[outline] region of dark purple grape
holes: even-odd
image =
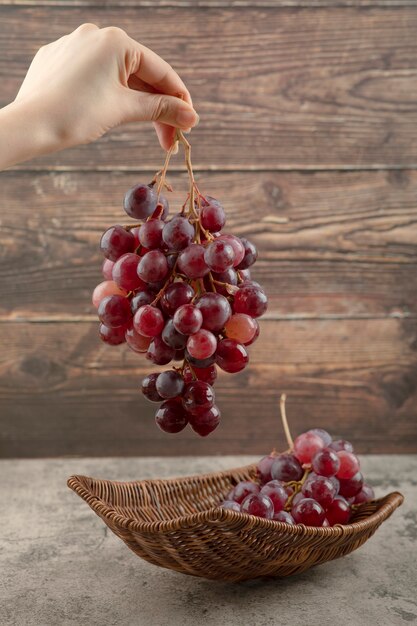
[[[126,341],[125,336],[125,327],[123,326],[118,327],[114,328],[109,327],[101,323],[99,327],[99,335],[102,341],[110,345],[120,345]]]
[[[137,272],[139,277],[146,283],[152,283],[164,279],[168,273],[168,266],[165,255],[159,250],[151,250],[142,257],[139,263]]]
[[[196,381],[186,385],[182,400],[184,408],[189,412],[195,414],[202,410],[203,411],[210,409],[213,405],[215,400],[215,395],[212,386],[202,381]]]
[[[266,295],[261,288],[254,285],[248,285],[240,288],[235,295],[233,308],[235,313],[244,313],[254,318],[259,317],[264,314],[267,309],[268,300]]]
[[[203,228],[213,233],[220,231],[224,226],[226,222],[226,217],[224,209],[217,200],[209,196],[208,196],[203,200],[200,215],[200,222]]]
[[[114,328],[126,325],[130,320],[132,316],[129,300],[126,297],[118,295],[112,295],[106,297],[101,300],[98,309],[98,316],[101,322],[110,328]]]
[[[127,191],[124,198],[124,209],[130,217],[140,220],[144,220],[152,215],[157,206],[157,194],[155,188],[149,185],[141,183],[134,186]]]
[[[212,407],[206,410],[202,410],[197,413],[189,414],[189,423],[192,429],[199,435],[204,437],[208,435],[216,429],[220,422],[220,412],[217,406],[213,405]]]
[[[142,382],[142,387],[141,387],[143,395],[149,400],[153,402],[160,402],[163,400],[159,394],[156,389],[156,382],[159,375],[158,373],[153,373],[146,376],[145,377]]]
[[[178,251],[187,247],[191,242],[194,236],[195,232],[193,225],[189,222],[187,218],[180,216],[175,216],[165,224],[162,235],[165,242],[169,249]]]
[[[141,245],[150,250],[160,248],[162,243],[162,231],[165,225],[164,221],[157,219],[153,219],[146,222],[140,227],[139,232],[139,240]]]
[[[168,315],[172,317],[177,309],[182,305],[190,303],[195,294],[194,290],[188,283],[182,282],[174,282],[168,286],[161,299],[161,305],[164,312]]]
[[[244,270],[248,268],[255,263],[257,258],[258,254],[256,247],[250,241],[245,238],[241,238],[245,251],[244,257],[237,267],[238,270]]]
[[[175,329],[173,320],[169,319],[166,323],[161,335],[162,339],[166,345],[176,350],[180,350],[185,348],[187,341],[188,337],[184,334],[180,333]]]
[[[302,480],[301,479],[303,475],[303,470],[301,464],[295,456],[291,454],[284,453],[277,456],[274,461],[271,468],[271,474],[272,478],[285,482]]]
[[[135,239],[133,234],[129,231],[128,231],[120,225],[115,225],[106,230],[103,234],[100,241],[100,249],[106,258],[112,261],[116,261],[123,255],[134,251],[135,247]]]
[[[202,327],[215,333],[220,331],[231,316],[232,313],[230,305],[227,299],[220,294],[214,293],[205,293],[198,298],[195,303],[202,313],[203,319]]]
[[[170,370],[160,373],[156,381],[156,389],[160,396],[165,399],[173,398],[179,396],[183,392],[184,386],[184,381],[182,377],[179,373],[174,370]]]
[[[160,365],[166,365],[174,358],[175,354],[175,350],[164,343],[161,337],[155,337],[151,342],[148,349],[146,354],[146,358],[155,364]]]
[[[168,433],[178,433],[184,429],[188,422],[188,415],[182,406],[180,398],[174,398],[164,401],[157,411],[155,417],[156,422],[160,429]]]
[[[200,244],[192,243],[185,248],[185,249],[181,251],[178,257],[178,268],[181,273],[192,279],[201,278],[208,274],[210,270],[205,261],[205,248]]]
[[[135,296],[131,299],[130,303],[132,314],[134,315],[138,309],[145,305],[151,304],[155,298],[155,293],[149,289],[143,289],[135,294]]]
[[[185,356],[186,360],[194,367],[201,369],[206,368],[214,364],[215,362],[215,354],[212,355],[212,356],[202,360],[200,359],[196,359],[193,357],[186,351]]]

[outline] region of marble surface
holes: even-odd
[[[319,566],[293,578],[232,584],[212,582],[161,569],[141,560],[116,537],[81,499],[66,486],[67,477],[75,473],[116,480],[125,480],[182,475],[235,467],[253,461],[252,457],[163,458],[77,458],[0,461],[0,491],[2,495],[0,545],[0,623],[4,626],[118,625],[161,626],[270,626],[280,625],[299,626],[390,626],[417,623],[416,581],[417,497],[417,456],[366,456],[362,461],[364,472],[379,496],[393,490],[402,491],[406,501],[365,545],[347,557]]]

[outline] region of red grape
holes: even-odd
[[[128,190],[125,195],[124,200],[124,209],[130,217],[140,220],[144,220],[152,215],[156,208],[158,200],[156,190],[150,185],[139,183]]]
[[[301,464],[295,456],[291,454],[284,453],[277,456],[274,461],[271,468],[271,475],[273,479],[280,480],[284,482],[297,481],[301,480],[303,474],[303,470]]]
[[[272,519],[274,513],[274,509],[273,504],[269,497],[263,494],[251,494],[246,497],[243,501],[241,505],[241,512],[259,517],[268,519]]]
[[[212,407],[206,410],[202,410],[197,413],[193,414],[189,414],[189,422],[191,427],[195,432],[201,436],[206,436],[215,430],[219,424],[220,420],[220,412],[217,406],[213,405]]]
[[[135,314],[133,320],[133,324],[136,331],[140,334],[147,337],[154,337],[160,334],[164,327],[164,319],[160,310],[154,306],[148,305],[143,305]]]
[[[140,278],[147,283],[152,283],[164,279],[168,273],[168,264],[165,255],[159,250],[151,250],[144,255],[141,259],[138,266],[137,272]]]
[[[359,504],[367,502],[372,500],[375,498],[375,494],[373,488],[368,484],[367,483],[363,483],[361,490],[356,494],[354,501],[355,504]]]
[[[184,377],[184,380],[186,383],[193,382],[194,378],[192,373],[193,371],[197,379],[208,383],[212,385],[217,377],[217,370],[215,365],[211,365],[204,368],[199,368],[195,367],[191,370],[189,366],[185,368],[183,373]]]
[[[363,478],[362,473],[358,471],[354,476],[348,479],[340,479],[339,481],[340,485],[339,490],[339,494],[347,498],[355,496],[359,493],[363,486]]]
[[[146,337],[140,334],[133,328],[128,328],[125,332],[125,338],[128,345],[133,351],[140,353],[145,353],[147,350],[151,341],[151,337]]]
[[[222,272],[232,267],[233,267],[234,257],[234,251],[232,246],[226,242],[219,239],[217,239],[210,243],[207,247],[204,254],[204,258],[205,262],[210,269],[215,272]]]
[[[248,354],[244,346],[232,339],[224,339],[218,342],[216,357],[216,363],[220,368],[229,373],[235,373],[244,369],[248,363],[249,359]]]
[[[312,469],[318,474],[324,476],[335,476],[339,470],[340,466],[340,460],[337,453],[335,451],[328,448],[324,448],[315,454],[315,455],[312,459]]]
[[[224,326],[231,316],[231,308],[227,299],[220,294],[214,293],[205,293],[196,300],[196,305],[202,313],[203,320],[202,327],[215,333],[223,329]]]
[[[328,444],[327,444],[329,448],[330,448],[337,452],[341,451],[352,452],[353,452],[353,447],[351,443],[347,441],[343,440],[335,440]]]
[[[336,494],[335,488],[332,482],[324,476],[314,475],[310,474],[310,475],[302,487],[302,492],[306,498],[311,498],[319,502],[324,507],[328,506],[332,501]]]
[[[184,282],[174,282],[167,287],[161,299],[161,305],[164,312],[169,316],[173,316],[176,310],[182,305],[190,303],[195,294],[193,288],[188,284]]]
[[[332,441],[332,438],[328,432],[323,429],[319,428],[314,428],[316,429],[311,429],[307,432],[315,434],[319,436],[323,441],[325,446],[328,447]]]
[[[159,375],[158,373],[153,373],[148,375],[143,379],[142,383],[142,387],[141,387],[143,395],[149,400],[153,402],[159,402],[163,401],[156,389],[156,382]]]
[[[221,294],[225,296],[225,297],[229,297],[230,295],[228,291],[227,285],[236,286],[238,281],[236,272],[232,267],[222,272],[217,273],[212,271],[212,277],[216,284],[215,283],[216,292]],[[210,283],[206,280],[208,288],[210,290]],[[224,285],[218,284],[220,283],[224,283]]]
[[[271,454],[271,455],[266,456],[261,459],[260,460],[257,465],[257,475],[261,483],[266,483],[272,480],[271,471],[272,465],[276,457],[276,456]]]
[[[158,393],[162,398],[166,399],[173,398],[179,396],[182,392],[184,388],[184,382],[182,377],[179,373],[174,370],[169,370],[164,372],[160,373],[156,381],[156,389]]]
[[[318,502],[311,498],[303,498],[293,506],[291,513],[295,522],[309,526],[319,527],[322,526],[325,516],[325,512],[321,505]]]
[[[259,317],[264,314],[267,309],[267,297],[261,288],[254,285],[247,285],[240,288],[235,295],[234,304],[233,309],[235,313],[244,313],[254,318]]]
[[[284,488],[280,482],[281,481],[273,480],[264,485],[261,489],[260,493],[269,497],[273,504],[274,509],[274,513],[284,509],[288,498],[288,496]]]
[[[312,457],[320,450],[324,447],[324,442],[317,434],[307,432],[300,435],[295,439],[294,444],[294,453],[301,463],[311,463]]]
[[[170,249],[179,251],[187,247],[191,242],[194,236],[195,232],[193,225],[189,222],[187,218],[180,216],[175,216],[165,224],[162,234],[163,240]]]
[[[187,335],[193,334],[199,331],[202,325],[203,320],[203,316],[200,310],[195,306],[191,304],[185,304],[178,308],[173,317],[173,323],[176,330],[180,333]]]
[[[114,265],[114,261],[112,261],[109,259],[105,259],[103,262],[102,269],[102,273],[105,280],[112,280],[112,269]]]
[[[222,502],[221,507],[222,508],[235,511],[238,512],[240,512],[240,505],[236,502],[232,500],[226,500]]]
[[[186,412],[183,407],[179,398],[173,398],[163,402],[157,411],[155,416],[155,420],[160,429],[168,433],[178,433],[184,429],[188,422],[188,417]]]
[[[224,242],[232,246],[234,253],[234,257],[233,266],[236,267],[238,266],[244,257],[245,253],[245,249],[241,239],[231,234],[223,234],[217,239]]]
[[[175,350],[164,343],[161,337],[156,336],[152,340],[146,353],[146,358],[155,364],[160,365],[166,365],[174,358],[175,354]]]
[[[205,261],[205,248],[200,244],[192,243],[178,254],[178,267],[181,273],[189,278],[194,279],[203,277],[208,274],[210,270]]]
[[[218,232],[224,227],[226,220],[225,211],[218,201],[208,195],[205,200],[208,202],[203,202],[200,215],[200,222],[203,228],[211,232]]]
[[[115,225],[106,230],[101,237],[100,248],[106,258],[112,261],[116,261],[121,256],[126,253],[133,252],[135,245],[135,239],[132,233],[128,231],[120,225]]]
[[[114,328],[109,327],[101,323],[99,327],[99,335],[102,340],[106,343],[110,345],[120,345],[126,341],[125,336],[125,327],[123,326],[118,327]]]
[[[274,520],[277,521],[289,524],[294,525],[295,523],[294,519],[291,514],[286,511],[278,511],[273,517]]]
[[[245,238],[240,238],[244,248],[244,257],[237,266],[237,270],[243,270],[248,268],[255,263],[258,255],[256,247],[249,241]]]
[[[160,248],[162,243],[162,231],[165,225],[164,221],[157,219],[151,219],[143,224],[139,229],[138,235],[140,244],[149,250],[154,249]]]
[[[203,381],[196,381],[186,385],[182,400],[184,408],[190,413],[197,414],[201,411],[209,410],[214,405],[215,397],[214,391],[211,385]]]
[[[215,353],[217,346],[217,339],[211,332],[201,328],[199,331],[188,338],[187,345],[187,352],[193,357],[199,359],[204,359],[210,357]]]
[[[132,317],[129,300],[125,297],[120,295],[110,295],[101,300],[98,309],[98,316],[101,322],[107,326],[113,328],[126,325]]]
[[[351,514],[349,503],[344,498],[340,496],[336,496],[332,502],[326,507],[326,516],[329,522],[330,526],[334,526],[336,524],[348,524]]]
[[[131,253],[127,253],[122,256],[115,262],[112,273],[113,279],[118,286],[127,291],[132,291],[137,289],[146,287],[146,285],[138,275],[138,267],[140,258],[137,254]]]
[[[339,458],[340,466],[336,474],[337,478],[342,479],[348,479],[355,475],[359,470],[359,461],[356,455],[352,453],[342,450],[336,453]]]
[[[186,351],[185,356],[186,359],[189,364],[193,366],[194,370],[196,368],[201,369],[206,368],[214,364],[215,362],[215,354],[205,359],[196,359],[193,357]]]
[[[126,296],[127,292],[119,287],[113,280],[107,280],[97,285],[93,292],[92,299],[92,303],[97,309],[101,300],[105,297],[111,295],[117,295]]]
[[[241,481],[235,486],[231,492],[229,497],[240,504],[248,495],[253,494],[257,494],[261,491],[258,485],[250,481]]]
[[[235,340],[245,345],[251,342],[255,336],[258,326],[256,320],[248,315],[241,313],[235,313],[230,318],[225,325],[225,333],[227,337]]]

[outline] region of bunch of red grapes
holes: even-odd
[[[371,486],[364,482],[358,457],[354,454],[352,444],[344,440],[333,440],[327,431],[320,429],[313,429],[296,437],[291,451],[281,454],[271,454],[261,459],[257,465],[257,481],[242,481],[235,486],[221,505],[224,508],[290,524],[303,524],[307,526],[324,527],[339,524],[348,524],[353,511],[356,506],[374,499],[374,492]]]
[[[221,233],[226,221],[225,211],[218,201],[199,192],[189,167],[191,187],[185,204],[180,212],[168,219],[168,201],[160,191],[161,186],[167,186],[164,180],[165,170],[149,184],[137,184],[126,193],[124,203],[125,212],[142,223],[128,226],[115,225],[106,230],[101,239],[100,248],[106,258],[103,265],[104,282],[96,287],[92,298],[101,323],[99,333],[102,340],[112,346],[126,342],[133,351],[144,354],[148,360],[159,366],[180,360],[180,365],[159,373],[151,373],[142,381],[142,392],[147,399],[161,404],[156,412],[156,424],[167,433],[179,433],[188,423],[198,435],[206,436],[219,425],[220,412],[215,403],[214,384],[219,366],[224,372],[235,373],[245,369],[249,359],[247,348],[259,335],[258,319],[267,309],[267,298],[262,287],[251,279],[250,268],[257,259],[257,249],[248,239]]]

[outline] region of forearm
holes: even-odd
[[[23,162],[49,152],[56,150],[56,140],[53,136],[52,129],[40,104],[26,101],[22,102],[14,102],[0,110],[0,171],[15,164]]]

